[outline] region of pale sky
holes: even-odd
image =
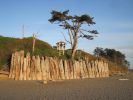
[[[59,41],[64,39],[61,33],[62,32],[66,32],[56,24],[52,24],[47,21],[51,17],[50,13],[52,10],[63,11],[68,9],[70,10],[70,14],[75,15],[88,14],[93,17],[96,23],[97,24],[93,26],[90,28],[98,29],[96,30],[100,33],[98,37],[93,40],[89,41],[84,39],[80,39],[79,42],[79,49],[82,49],[90,53],[93,53],[93,51],[96,47],[111,48],[115,49],[120,51],[126,55],[127,59],[131,64],[132,69],[133,67],[133,10],[133,0],[0,0],[0,35],[4,36],[13,37],[17,37],[21,38],[22,36],[22,26],[24,23],[25,27],[25,37],[30,36],[32,36],[33,32],[39,32],[38,38],[49,43],[53,46],[54,45]],[[69,44],[67,44],[68,49],[69,48]]]

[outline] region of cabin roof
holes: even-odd
[[[55,44],[57,44],[62,43],[67,44],[63,41],[60,41]]]

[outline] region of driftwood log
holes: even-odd
[[[73,79],[90,78],[108,77],[109,77],[109,74],[108,63],[102,60],[98,60],[92,61],[87,60],[83,61],[84,60],[79,61],[65,60],[49,57],[48,57],[30,56],[30,53],[27,53],[25,58],[24,53],[24,51],[19,51],[21,52],[16,52],[12,54],[11,64],[9,78],[12,78],[16,80],[42,80],[46,81],[53,80],[60,80]]]

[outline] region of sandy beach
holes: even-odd
[[[69,80],[57,82],[48,82],[47,84],[43,84],[42,81],[23,81],[5,80],[0,80],[0,100],[133,100],[133,73],[130,72],[128,75],[122,76],[113,76],[109,78],[100,78],[92,79],[74,80]],[[123,79],[121,80],[118,79]]]

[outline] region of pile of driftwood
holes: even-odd
[[[11,64],[9,78],[12,78],[16,80],[43,80],[47,81],[52,80],[59,80],[72,79],[89,78],[107,77],[109,77],[109,74],[108,63],[103,61],[104,60],[87,61],[87,60],[85,61],[81,60],[81,61],[63,60],[56,58],[48,57],[30,56],[30,53],[27,53],[25,58],[24,53],[24,51],[19,51],[21,52],[16,52],[12,54]]]

